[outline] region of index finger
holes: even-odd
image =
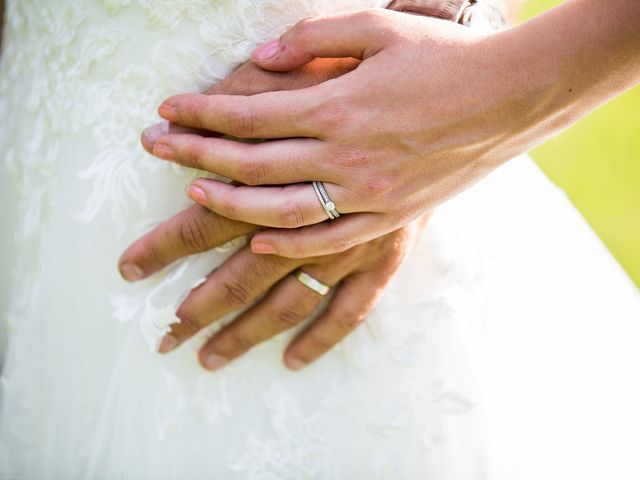
[[[305,89],[292,91],[269,92],[251,96],[227,95],[185,94],[169,97],[158,109],[159,114],[167,120],[189,127],[219,132],[239,138],[256,138],[265,139],[270,138],[313,137],[317,136],[310,119],[320,103],[313,87]]]
[[[119,261],[119,269],[123,277],[129,281],[136,281],[147,277],[179,259],[192,254],[207,251],[256,230],[256,226],[219,216],[206,208],[196,204],[181,212],[161,224],[135,242],[124,252]]]

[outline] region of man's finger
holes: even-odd
[[[318,198],[312,185],[308,183],[303,184],[299,183],[285,186],[261,187],[235,186],[221,181],[206,179],[196,179],[188,189],[188,194],[192,199],[224,217],[263,226],[291,229],[319,223],[328,220],[328,216]],[[325,183],[325,187],[333,201],[339,206],[344,205],[343,213],[350,213],[358,206],[354,199],[349,196],[350,192],[333,184]]]
[[[269,229],[258,232],[252,239],[251,243],[253,251],[257,253],[271,253],[292,258],[304,258],[338,253],[343,252],[363,243],[377,238],[398,228],[398,226],[386,220],[385,215],[376,213],[356,213],[344,215],[334,220],[298,229]]]
[[[384,287],[391,277],[388,273],[380,270],[357,273],[345,279],[338,288],[334,297],[326,312],[295,338],[286,351],[284,359],[286,366],[293,370],[298,370],[311,363],[330,350],[360,325],[372,310],[379,299]]]
[[[358,12],[310,18],[300,21],[277,40],[273,40],[263,45],[254,51],[251,57],[254,62],[263,69],[274,71],[289,71],[300,67],[318,57],[350,57],[363,60],[377,53],[390,43],[391,39],[390,17],[399,13],[378,9],[372,9]]]
[[[247,185],[286,184],[302,181],[309,177],[324,181],[326,173],[326,163],[318,161],[324,151],[322,142],[315,139],[301,139],[279,140],[257,143],[246,143],[220,138],[204,138],[198,135],[182,134],[169,134],[158,139],[154,145],[153,152],[157,157],[183,165],[217,174],[237,181]]]
[[[153,154],[153,152],[156,141],[162,137],[172,134],[186,134],[197,135],[201,137],[221,138],[222,134],[205,130],[186,127],[173,123],[164,121],[146,128],[141,135],[141,143],[142,145],[148,153]]]
[[[188,127],[214,131],[240,138],[254,138],[266,139],[270,138],[313,137],[317,136],[313,126],[312,115],[323,100],[316,95],[305,90],[272,92],[249,96],[190,94],[184,94],[171,97],[164,101],[157,111],[166,120]]]
[[[245,353],[250,349],[280,333],[300,324],[312,314],[324,297],[301,283],[293,273],[284,279],[269,292],[268,296],[245,312],[213,336],[201,350],[199,355],[201,364],[208,370],[214,370]],[[331,269],[317,265],[305,265],[301,270],[331,287],[340,281],[352,267],[345,262]]]
[[[122,275],[127,281],[136,281],[145,278],[177,260],[185,256],[210,250],[238,237],[255,231],[256,227],[250,224],[234,221],[218,215],[206,208],[199,205],[193,205],[158,226],[135,242],[124,252],[119,261],[119,268]]]
[[[166,353],[176,348],[203,328],[226,315],[248,306],[298,266],[300,261],[269,255],[255,255],[246,247],[236,252],[212,273],[204,283],[192,291],[179,308],[176,314],[181,322],[171,326],[171,331],[163,339],[160,346],[160,353]]]
[[[209,95],[255,95],[261,93],[288,90],[296,90],[313,86],[325,81],[339,77],[357,68],[360,61],[352,58],[330,59],[319,58],[293,71],[284,73],[263,70],[250,61],[242,65],[227,77],[208,89],[205,93]]]

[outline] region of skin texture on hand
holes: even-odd
[[[637,82],[638,49],[637,0],[619,0],[613,9],[604,2],[571,1],[539,19],[496,35],[480,36],[461,26],[438,20],[379,10],[307,19],[254,53],[253,58],[264,70],[284,71],[301,66],[317,57],[355,57],[364,61],[352,73],[296,92],[271,92],[250,97],[188,94],[170,98],[158,108],[162,117],[185,125],[246,138],[267,138],[271,141],[249,146],[231,140],[167,135],[157,140],[165,159],[202,168],[240,181],[241,186],[205,179],[196,179],[189,190],[191,198],[224,216],[273,228],[254,235],[253,250],[296,258],[339,252],[393,230],[469,187],[505,161],[532,148],[563,129],[607,99]],[[342,217],[329,223],[312,190],[304,182],[322,180]]]
[[[396,229],[476,181],[509,157],[506,153],[498,156],[491,145],[499,140],[489,125],[500,127],[502,136],[516,134],[517,125],[498,114],[512,107],[517,99],[494,81],[487,82],[486,93],[469,88],[481,76],[496,75],[495,58],[487,50],[484,39],[464,27],[444,21],[379,10],[351,14],[304,20],[277,41],[266,45],[253,56],[262,68],[284,71],[311,61],[315,57],[358,57],[364,60],[355,71],[317,86],[294,92],[271,92],[251,97],[184,95],[170,98],[158,109],[162,117],[188,126],[217,131],[243,138],[267,138],[271,141],[249,146],[224,139],[168,135],[157,140],[163,149],[163,158],[221,174],[245,184],[238,187],[213,180],[197,179],[189,190],[191,198],[223,216],[275,228],[258,233],[253,240],[254,251],[297,258],[338,252]],[[304,182],[321,180],[342,216],[330,224],[313,191]],[[499,105],[483,105],[482,97],[502,97]]]
[[[165,354],[175,349],[203,328],[229,313],[245,308],[266,293],[264,297],[210,338],[199,354],[200,363],[208,370],[216,370],[246,352],[255,345],[285,330],[300,324],[317,310],[323,297],[300,283],[293,275],[298,268],[330,286],[336,286],[334,295],[325,311],[292,342],[285,353],[285,364],[296,371],[322,355],[359,325],[375,305],[384,288],[393,276],[427,220],[425,216],[412,225],[343,253],[306,259],[293,259],[271,255],[256,255],[247,247],[237,252],[211,274],[205,283],[193,291],[180,306],[176,316],[181,320],[162,341],[160,351]],[[119,266],[123,276],[132,281],[143,279],[185,256],[210,250],[240,236],[257,232],[258,226],[225,218],[197,204],[161,224],[129,247],[120,259]],[[249,62],[209,90],[207,94],[251,95],[268,91],[302,88],[341,76],[357,67],[359,60],[345,59],[318,59],[293,72],[283,74],[266,72]],[[142,136],[142,143],[148,151],[153,152],[156,138],[170,130],[185,136],[200,134],[213,138],[215,133],[192,130],[179,126],[166,124],[149,128]]]
[[[162,341],[160,353],[169,353],[201,330],[224,316],[257,302],[210,338],[198,355],[201,363],[207,370],[216,370],[260,343],[303,322],[316,311],[323,297],[300,283],[293,275],[298,268],[336,290],[326,310],[291,343],[285,353],[285,363],[290,369],[298,370],[324,354],[358,326],[374,307],[384,289],[402,263],[429,217],[425,217],[397,231],[339,254],[303,259],[294,259],[272,255],[257,255],[247,246],[235,253],[214,271],[203,284],[192,291],[178,309],[177,316],[182,323],[172,325],[171,331]],[[146,275],[188,254],[208,250],[255,229],[252,225],[236,222],[220,216],[198,205],[194,205],[156,228],[133,244],[123,255],[120,265],[135,264]]]

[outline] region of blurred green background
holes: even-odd
[[[603,107],[556,138],[551,140],[531,153],[533,157],[552,180],[567,192],[571,199],[635,282],[640,288],[640,86],[636,88]],[[527,0],[523,10],[523,20],[563,2],[560,0]]]

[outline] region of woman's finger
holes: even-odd
[[[269,229],[258,232],[251,240],[251,245],[254,252],[272,254],[293,258],[304,258],[338,253],[343,252],[370,240],[377,238],[398,228],[386,215],[377,213],[357,213],[342,215],[337,219],[298,229]]]
[[[192,254],[206,251],[224,244],[236,238],[256,230],[256,226],[223,217],[200,205],[193,205],[159,225],[132,244],[122,255],[119,261],[119,269],[123,277],[129,281],[142,280],[177,260]]]
[[[172,325],[171,330],[162,340],[159,351],[165,353],[172,351],[199,331],[227,314],[248,306],[284,277],[297,268],[300,262],[276,256],[261,256],[253,254],[249,248],[245,247],[234,254],[213,272],[202,285],[193,290],[179,308],[176,314],[181,322]]]
[[[329,218],[311,183],[266,187],[234,186],[221,181],[206,179],[196,179],[188,189],[189,196],[195,201],[222,216],[236,220],[264,226],[291,229],[323,222]],[[324,183],[326,190],[340,213],[350,213],[356,211],[357,204],[348,191],[334,184]]]
[[[280,333],[298,325],[311,316],[324,297],[301,283],[293,272],[272,289],[266,298],[253,306],[213,336],[200,351],[199,357],[202,364],[207,370],[215,370],[245,353],[250,349]],[[333,268],[329,268],[318,265],[304,265],[301,270],[329,286],[337,284],[348,272],[352,267],[346,260]]]
[[[189,167],[195,168],[230,178],[247,185],[262,185],[295,183],[312,178],[326,181],[326,163],[319,161],[323,154],[323,143],[315,139],[300,139],[280,140],[257,143],[246,143],[220,138],[206,138],[198,135],[182,134],[170,134],[159,138],[155,143],[152,152],[157,157]]]
[[[292,91],[271,92],[250,96],[226,95],[183,94],[166,99],[157,111],[164,119],[184,126],[218,132],[240,138],[268,139],[275,138],[306,137],[317,137],[313,119],[317,109],[326,100],[309,89]]]
[[[288,368],[298,370],[311,363],[330,350],[360,325],[371,311],[381,296],[382,290],[392,277],[382,269],[372,271],[360,272],[346,278],[337,289],[336,293],[326,312],[295,338],[286,351],[283,359]]]

